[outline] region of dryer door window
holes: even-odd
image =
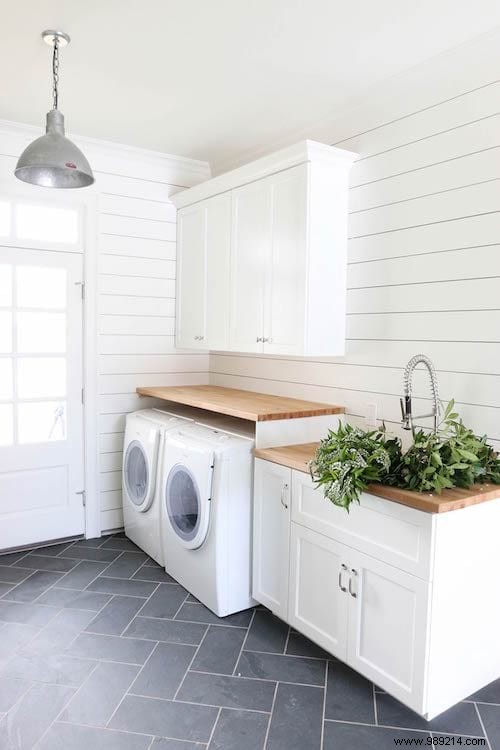
[[[124,464],[124,476],[126,488],[129,497],[133,504],[140,508],[142,507],[147,499],[149,486],[149,472],[147,460],[143,447],[138,441],[132,441],[127,449]]]
[[[202,502],[198,486],[193,475],[187,467],[179,464],[172,468],[167,480],[165,501],[168,516],[172,529],[186,547],[193,549],[201,546],[206,536],[208,525],[208,501]]]

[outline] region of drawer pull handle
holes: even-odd
[[[285,501],[285,493],[287,492],[288,488],[288,484],[285,483],[282,488],[281,493],[281,503],[285,509],[288,509],[288,505]]]
[[[342,583],[342,575],[343,571],[347,571],[348,569],[346,565],[342,563],[341,565],[341,569],[339,570],[338,579],[338,584],[340,589],[344,594],[347,590],[347,589]]]
[[[349,580],[349,591],[350,595],[354,598],[357,598],[357,592],[352,590],[352,577],[350,577]],[[351,572],[354,577],[358,575],[356,570],[351,568]]]

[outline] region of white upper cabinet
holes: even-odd
[[[232,198],[233,209],[232,218],[230,329],[229,348],[236,351],[261,352],[264,326],[264,288],[266,277],[266,269],[271,249],[271,214],[270,195],[265,182],[259,181],[233,191]]]
[[[178,347],[194,349],[227,349],[229,337],[229,282],[231,197],[229,193],[208,199],[179,211],[178,224],[177,298],[184,301],[177,308],[177,328],[176,343]]]
[[[177,307],[178,324],[177,345],[182,347],[214,348],[245,352],[298,355],[342,355],[345,349],[346,260],[348,173],[356,154],[310,141],[300,143],[176,195],[172,199],[179,209],[178,255],[179,277]],[[211,294],[208,282],[211,272],[228,281],[225,295]],[[210,213],[214,225],[213,238],[209,243],[191,213],[202,215],[201,225],[205,227]],[[212,202],[224,199],[227,203],[219,212],[208,208]],[[213,305],[217,306],[211,333],[206,329]],[[201,287],[202,301],[194,301]]]
[[[205,323],[206,257],[205,247],[206,223],[206,207],[197,205],[179,212],[177,229],[178,235],[177,298],[186,301],[177,308],[177,346],[185,348],[204,348]]]

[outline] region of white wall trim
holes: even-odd
[[[210,178],[211,172],[208,162],[162,153],[118,143],[76,135],[67,134],[84,152],[96,173],[103,172],[125,176],[132,176],[176,185],[180,188],[188,187]],[[18,157],[31,140],[43,134],[44,128],[16,122],[0,119],[0,130],[1,154]],[[84,192],[91,192],[94,188],[90,187]]]
[[[84,326],[83,337],[84,351],[83,355],[84,369],[83,376],[85,397],[84,410],[84,472],[86,498],[85,515],[85,538],[93,538],[101,535],[101,515],[99,485],[99,446],[98,423],[98,346],[97,327],[98,315],[97,302],[98,298],[97,287],[98,274],[97,269],[97,196],[84,197],[85,215],[84,235],[85,239],[84,270],[85,295],[84,300]]]
[[[210,197],[235,189],[277,173],[308,162],[324,164],[329,164],[343,170],[352,163],[358,155],[345,149],[337,148],[309,140],[303,140],[268,156],[260,158],[241,167],[219,176],[172,196],[171,200],[178,209],[183,208]]]

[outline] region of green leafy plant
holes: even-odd
[[[399,461],[401,453],[401,443],[396,437],[386,438],[385,429],[367,432],[353,426],[340,424],[336,431],[329,431],[327,438],[321,441],[320,446],[310,466],[311,476],[318,486],[322,486],[326,497],[333,503],[348,510],[353,501],[358,500],[361,493],[369,483],[381,481],[390,473],[394,463]]]
[[[415,491],[439,493],[446,488],[458,487],[467,488],[478,482],[500,483],[500,457],[487,442],[486,436],[479,437],[466,427],[455,411],[454,401],[450,401],[445,410],[437,434],[420,430],[414,430],[412,446],[403,454],[399,438],[388,435],[385,429],[369,432],[347,425],[341,425],[321,442],[316,455],[310,466],[311,476],[318,486],[323,487],[325,497],[335,504],[348,510],[352,502],[359,501],[360,495],[371,482],[379,482]]]
[[[414,431],[414,443],[401,458],[400,462],[385,481],[390,484],[417,491],[439,493],[445,488],[458,487],[467,488],[478,482],[488,482],[500,484],[500,461],[496,452],[488,445],[486,436],[477,437],[462,421],[454,410],[453,399],[446,407],[437,434],[427,433],[422,430]]]

